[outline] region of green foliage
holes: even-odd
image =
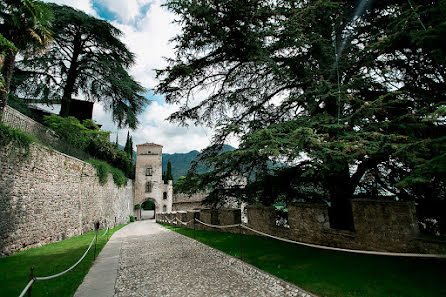
[[[103,140],[108,140],[109,132],[101,131],[97,125],[91,120],[85,120],[81,123],[77,118],[73,117],[62,118],[62,117],[56,115],[44,116],[44,123],[49,127],[56,132],[57,135],[65,141],[69,143],[82,150],[86,150],[92,140],[99,138]]]
[[[136,210],[141,209],[141,205],[140,204],[136,204],[135,206],[134,204],[134,210]]]
[[[153,201],[149,200],[148,200],[144,202],[143,202],[141,206],[142,209],[145,210],[155,210],[155,203]]]
[[[172,165],[170,161],[168,161],[167,167],[167,171],[165,175],[165,182],[170,181],[168,180],[173,180],[172,167]]]
[[[7,105],[13,108],[21,113],[30,117],[32,116],[32,113],[28,106],[23,100],[14,94],[10,93],[8,97]]]
[[[13,0],[6,0],[0,2],[0,37],[0,54],[4,56],[1,71],[0,84],[0,109],[3,109],[7,102],[10,83],[14,69],[16,55],[19,51],[23,56],[28,56],[31,54],[35,54],[46,47],[51,39],[51,31],[49,30],[53,17],[52,12],[48,5],[40,1],[26,0],[19,1]]]
[[[134,216],[130,216],[130,222],[135,222],[135,220]]]
[[[48,4],[53,10],[55,17],[52,27],[55,42],[51,44],[47,52],[42,56],[23,59],[18,65],[25,79],[16,91],[31,93],[33,97],[44,99],[57,99],[62,101],[61,116],[68,117],[72,95],[82,93],[91,100],[103,102],[104,106],[112,111],[112,119],[119,127],[126,126],[136,128],[138,121],[136,116],[149,103],[141,94],[146,90],[128,74],[128,69],[134,62],[134,56],[120,39],[122,32],[107,21],[95,18],[71,7]]]
[[[34,276],[44,276],[51,275],[65,270],[75,263],[83,254],[87,249],[96,232],[89,232],[89,233],[54,243],[47,244],[41,247],[33,248],[18,252],[11,256],[0,258],[0,282],[6,285],[0,286],[0,296],[18,296],[29,281],[29,277],[30,267],[34,267]],[[32,296],[57,296],[64,297],[73,296],[94,262],[94,249],[92,248],[81,262],[72,270],[66,274],[51,280],[35,282],[32,287]],[[99,254],[111,236],[125,225],[121,225],[109,230],[109,236],[102,236],[98,237],[96,251],[96,256]]]
[[[126,152],[132,162],[133,160],[133,143],[132,138],[128,131],[128,133],[125,146],[124,148],[124,152]]]
[[[119,187],[124,186],[126,185],[128,180],[127,178],[122,171],[109,165],[109,164],[103,161],[98,160],[94,159],[91,159],[87,161],[93,165],[94,165],[96,169],[97,175],[101,184],[104,184],[108,182],[108,174],[111,173],[113,178],[114,183]]]
[[[177,38],[176,57],[169,60],[170,65],[156,72],[160,81],[155,91],[164,94],[168,103],[183,103],[182,108],[170,116],[170,120],[181,124],[194,123],[215,126],[217,130],[212,144],[202,152],[199,160],[214,170],[204,174],[193,184],[200,188],[211,188],[215,203],[228,195],[248,201],[256,198],[267,205],[283,199],[283,195],[306,193],[311,195],[292,199],[329,199],[334,214],[341,220],[337,226],[351,226],[350,200],[366,174],[372,175],[378,186],[396,193],[400,199],[446,199],[445,182],[445,132],[444,113],[446,92],[444,70],[446,66],[446,25],[446,6],[443,0],[428,1],[416,7],[416,15],[406,0],[387,2],[369,2],[363,11],[357,9],[355,2],[318,1],[314,2],[217,0],[203,1],[172,1],[165,5],[176,13],[183,30]],[[240,174],[251,177],[247,187],[228,186],[227,180]],[[220,153],[225,142],[232,137],[240,138],[239,148],[235,151]],[[269,185],[269,181],[280,182],[281,178],[291,182],[284,192]],[[207,94],[205,99],[194,104],[192,98],[199,93]],[[286,165],[290,169],[278,170],[280,164]],[[426,30],[421,26],[417,13],[426,26]]]
[[[24,155],[27,156],[30,150],[30,144],[36,140],[27,134],[18,129],[14,129],[4,125],[1,121],[0,123],[0,147],[4,147],[11,144],[13,148],[15,148],[17,152],[21,153],[24,152]]]
[[[88,153],[93,157],[107,162],[114,167],[121,170],[129,178],[134,178],[134,166],[130,157],[124,152],[119,149],[109,141],[109,132],[100,130],[98,126],[91,120],[85,120],[81,123],[76,118],[72,117],[63,118],[56,115],[52,115],[50,116],[45,116],[44,120],[45,124],[49,126],[60,137],[66,142]],[[118,179],[119,175],[115,175]],[[118,181],[118,183],[122,183],[122,181]]]

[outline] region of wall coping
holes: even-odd
[[[402,201],[378,199],[357,198],[356,198],[351,200],[352,203],[373,203],[392,204],[413,204],[416,202],[412,201]]]
[[[328,208],[328,205],[325,203],[320,203],[308,202],[310,203],[304,202],[293,202],[288,205],[288,207],[305,207],[310,208],[308,207],[316,208],[314,207],[321,208]]]
[[[247,205],[246,208],[256,208],[271,209],[275,209],[275,207],[273,206],[256,205]]]

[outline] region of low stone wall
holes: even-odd
[[[7,147],[3,147],[0,153],[0,255],[4,256],[20,250],[65,239],[94,230],[94,222],[100,222],[100,228],[126,223],[133,211],[133,181],[129,180],[127,185],[119,188],[114,183],[111,174],[105,186],[100,184],[96,175],[96,169],[90,164],[33,143],[30,147],[30,153],[28,157],[16,155]]]
[[[338,230],[330,228],[328,213],[328,208],[326,204],[299,203],[288,206],[288,225],[278,226],[275,207],[253,206],[247,206],[248,226],[256,230],[272,235],[297,241],[351,249],[397,252],[410,252],[446,254],[446,240],[420,238],[414,203],[404,202],[358,199],[352,201],[352,208],[355,227],[355,231]],[[181,217],[190,220],[195,217],[206,223],[221,226],[241,223],[241,209],[222,209],[204,209],[197,211],[182,213]],[[191,224],[186,227],[199,230],[208,230],[228,232],[240,232],[239,228],[218,229],[195,223],[195,227]],[[158,221],[162,222],[164,217],[168,217],[172,214],[160,214]],[[243,229],[244,234],[258,235],[259,234]]]

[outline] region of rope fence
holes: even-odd
[[[23,290],[19,296],[19,297],[23,297],[30,290],[32,286],[35,281],[49,280],[63,275],[75,268],[86,256],[93,245],[96,239],[96,243],[97,241],[97,237],[102,237],[108,234],[109,229],[108,226],[103,234],[98,236],[98,232],[96,230],[96,233],[90,243],[87,249],[84,253],[78,260],[77,262],[67,269],[63,271],[53,275],[41,277],[34,277],[32,274],[33,270],[33,266],[31,269],[31,278],[30,280]],[[95,247],[96,249],[96,244]]]
[[[222,229],[229,228],[240,227],[263,236],[289,243],[320,249],[342,252],[346,252],[351,253],[372,255],[387,256],[407,257],[424,258],[429,258],[446,259],[446,254],[431,254],[409,253],[385,252],[375,251],[371,251],[351,249],[339,248],[297,241],[292,240],[271,235],[254,229],[243,224],[223,225],[216,225],[205,223],[195,218],[195,221],[205,226],[213,228]]]

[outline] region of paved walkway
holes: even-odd
[[[160,226],[153,221],[140,221],[128,225],[115,233],[102,251],[74,296],[79,297],[96,297],[158,296],[298,296],[314,296],[292,285],[212,248]]]

